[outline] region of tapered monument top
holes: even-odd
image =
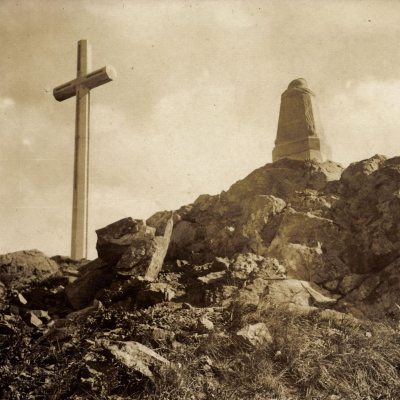
[[[273,160],[274,162],[282,158],[288,158],[301,160],[310,159],[314,159],[321,162],[332,157],[331,150],[326,141],[319,115],[314,93],[308,87],[307,81],[301,77],[290,82],[287,89],[282,93],[277,135],[273,152]]]
[[[297,87],[308,87],[308,85],[306,80],[302,78],[299,78],[294,80],[288,85],[288,89],[294,88]]]

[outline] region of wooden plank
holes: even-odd
[[[82,81],[82,85],[88,88],[88,89],[92,89],[114,80],[116,77],[116,73],[115,69],[111,66],[107,66],[92,72],[86,75]]]
[[[56,100],[60,102],[70,98],[76,95],[76,94],[78,79],[75,79],[57,87],[53,90],[53,94]]]

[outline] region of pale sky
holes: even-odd
[[[117,71],[118,79],[91,91],[91,122],[89,230],[89,258],[95,258],[95,230],[124,217],[147,218],[157,211],[174,209],[193,202],[201,194],[218,194],[254,170],[272,161],[272,151],[276,134],[281,94],[292,79],[303,77],[316,94],[322,121],[335,160],[345,165],[379,154],[391,157],[400,154],[400,1],[338,1],[334,0],[298,1],[166,1],[0,0],[0,73],[0,126],[2,143],[0,149],[0,253],[36,248],[51,256],[57,254],[69,255],[71,228],[75,98],[58,103],[52,95],[52,89],[76,77],[77,41],[86,38],[92,45],[92,70],[111,64]]]

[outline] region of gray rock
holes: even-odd
[[[34,282],[39,283],[53,274],[57,273],[59,269],[58,265],[44,254],[37,250],[30,250],[28,251],[20,251],[3,255],[0,255],[0,281],[10,288],[20,289]]]
[[[101,289],[109,287],[115,276],[113,269],[102,262],[98,262],[95,267],[97,268],[89,269],[85,275],[77,279],[73,282],[67,285],[65,289],[65,294],[70,304],[76,311],[87,307]]]
[[[151,334],[151,338],[156,342],[172,342],[175,336],[176,335],[172,332],[168,330],[162,329],[156,327],[152,329]]]
[[[142,221],[129,218],[117,222],[97,231],[98,237],[97,247],[100,258],[115,266],[115,270],[119,275],[141,277],[150,281],[156,279],[161,268],[168,249],[173,226],[173,213],[158,213],[147,221],[154,226],[148,226]]]
[[[96,340],[96,343],[109,353],[116,359],[128,367],[151,379],[153,378],[153,374],[150,369],[156,365],[167,366],[170,365],[169,361],[149,348],[139,343],[131,341],[124,342],[118,341],[111,341],[104,339]]]
[[[163,283],[149,283],[142,288],[138,293],[136,298],[138,302],[142,305],[147,306],[151,306],[159,303],[171,301],[175,297],[175,293],[167,284]]]
[[[89,316],[95,315],[98,311],[102,309],[103,307],[102,303],[97,300],[94,300],[92,305],[90,306],[75,312],[73,312],[67,315],[66,320],[71,321],[83,323]]]
[[[242,329],[236,333],[236,336],[242,341],[253,346],[264,346],[273,343],[273,338],[270,333],[265,323],[259,323],[252,325],[247,325]]]
[[[331,295],[330,292],[320,287],[314,283],[291,279],[279,281],[270,281],[266,290],[263,298],[258,307],[261,309],[272,305],[279,306],[286,304],[293,304],[301,306],[312,306],[327,307],[335,304],[339,296]]]
[[[197,322],[196,331],[199,333],[206,333],[210,332],[214,330],[214,324],[210,320],[205,317],[200,317]]]
[[[130,217],[128,217],[113,223],[96,231],[97,237],[98,237],[96,247],[99,258],[108,264],[113,265],[117,263],[128,248],[131,247],[133,236],[143,228],[144,224],[144,220],[134,220]]]

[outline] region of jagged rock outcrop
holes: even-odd
[[[284,159],[260,168],[232,186],[228,191],[215,196],[202,195],[193,203],[178,210],[167,256],[169,260],[184,260],[193,266],[213,262],[218,256],[231,258],[236,254],[252,253],[257,256],[274,259],[285,269],[287,278],[315,282],[342,299],[338,303],[342,310],[349,310],[358,315],[381,317],[386,313],[397,314],[395,290],[384,289],[390,292],[391,300],[379,300],[384,295],[382,284],[372,290],[368,298],[372,307],[366,307],[367,299],[356,290],[364,283],[378,280],[387,275],[391,277],[392,286],[395,286],[395,270],[377,275],[400,257],[400,234],[398,218],[400,214],[400,156],[388,160],[381,155],[352,164],[346,169],[331,161],[320,163],[311,160],[303,161]],[[374,310],[372,305],[376,303],[382,305]]]
[[[360,317],[381,318],[388,315],[400,319],[397,268],[400,258],[400,157],[388,159],[381,155],[352,164],[346,169],[331,161],[320,163],[313,160],[302,161],[283,159],[258,169],[217,196],[202,195],[195,202],[176,211],[158,212],[146,221],[126,218],[97,231],[99,260],[75,263],[64,257],[53,258],[59,265],[38,252],[18,252],[0,257],[0,296],[4,297],[10,281],[16,286],[25,279],[40,279],[57,271],[69,283],[64,290],[69,303],[76,311],[88,306],[96,299],[118,308],[133,309],[137,306],[146,307],[171,300],[206,306],[228,305],[234,302],[253,307],[283,303],[301,307],[331,308]],[[50,292],[45,287],[26,293],[30,309],[40,309],[41,303],[33,299]],[[16,298],[14,306],[23,307]]]
[[[115,270],[118,274],[126,276],[140,276],[147,280],[154,280],[157,276],[162,267],[165,256],[167,252],[173,225],[173,212],[166,212],[162,213],[158,213],[147,221],[147,225],[143,220],[134,220],[130,217],[116,222],[96,231],[98,236],[97,247],[99,258],[110,265],[115,266]]]

